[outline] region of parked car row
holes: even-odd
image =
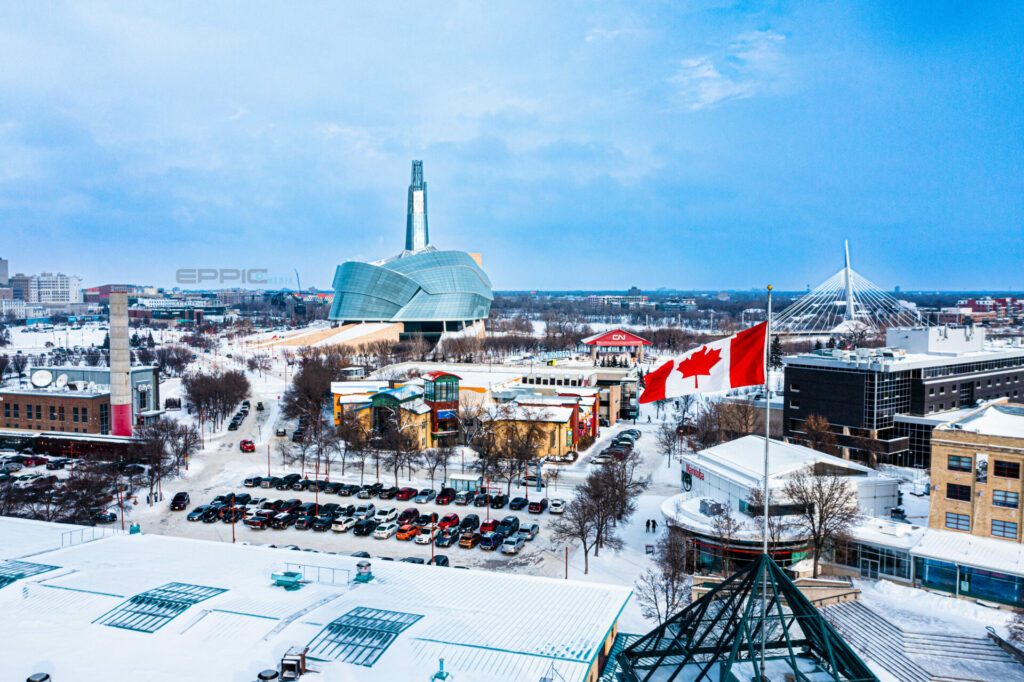
[[[461,516],[456,512],[441,516],[436,512],[423,512],[415,506],[400,511],[393,507],[378,507],[372,502],[353,504],[303,502],[298,499],[272,499],[254,497],[249,493],[229,493],[215,497],[210,503],[195,507],[187,515],[188,521],[207,523],[241,523],[253,530],[292,528],[317,532],[351,533],[356,536],[386,540],[391,538],[444,548],[456,545],[469,550],[479,546],[484,551],[500,551],[506,554],[517,554],[541,532],[537,523],[523,522],[513,514],[502,518],[481,520],[478,514],[472,513]],[[184,510],[190,501],[187,493],[182,492],[175,495],[170,504],[171,510]]]
[[[387,486],[379,482],[361,485],[304,478],[299,474],[294,473],[283,476],[251,476],[244,479],[242,485],[247,488],[305,491],[348,497],[354,496],[359,499],[371,499],[405,501],[413,501],[418,504],[434,503],[440,505],[454,504],[462,506],[489,507],[493,509],[526,510],[530,513],[538,514],[548,511],[559,514],[564,505],[559,506],[559,511],[554,510],[554,500],[543,498],[531,500],[525,497],[510,498],[504,494],[478,493],[467,491],[456,492],[453,488],[447,487],[437,491],[433,489],[419,489],[412,487]]]
[[[641,432],[636,429],[628,429],[618,433],[609,445],[591,459],[592,464],[602,465],[615,461],[622,460],[632,453],[636,442],[641,436]]]
[[[239,430],[238,429],[250,412],[250,406],[251,404],[249,400],[243,400],[240,407],[239,411],[234,415],[229,423],[228,428],[229,431]]]

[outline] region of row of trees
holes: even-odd
[[[236,370],[225,370],[227,371],[199,372],[187,375],[182,380],[183,393],[190,404],[204,419],[208,419],[218,426],[228,414],[234,410],[250,393],[250,384],[244,373]]]

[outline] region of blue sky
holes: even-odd
[[[173,286],[175,270],[183,267],[268,268],[274,277],[300,270],[303,285],[329,286],[336,263],[383,257],[401,249],[410,159],[423,158],[429,187],[431,237],[437,247],[481,251],[496,288],[737,288],[817,284],[839,268],[843,237],[850,237],[855,267],[884,288],[1024,289],[1024,2],[929,2],[317,3],[184,2],[0,3],[0,253],[15,271],[59,270],[81,274],[90,285],[119,280]]]

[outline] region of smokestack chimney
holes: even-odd
[[[111,434],[119,436],[132,436],[132,407],[130,383],[130,355],[128,325],[128,312],[127,293],[123,291],[116,292],[111,291],[109,301],[110,377],[111,391],[110,395],[111,405]]]

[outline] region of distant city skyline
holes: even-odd
[[[1024,7],[1018,3],[850,2],[802,5],[710,2],[685,4],[577,3],[333,5],[266,6],[256,14],[241,3],[186,5],[149,2],[52,5],[0,3],[0,251],[11,273],[59,272],[80,275],[85,286],[124,281],[173,288],[178,268],[264,268],[277,289],[298,270],[304,286],[328,290],[337,264],[393,256],[404,238],[411,159],[422,159],[430,183],[431,240],[438,248],[480,252],[495,290],[748,290],[769,283],[789,292],[818,284],[840,267],[844,238],[849,238],[855,268],[886,291],[1024,291],[1024,31]]]

